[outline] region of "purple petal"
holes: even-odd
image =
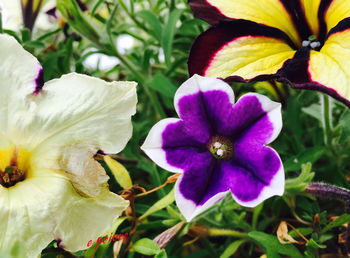
[[[211,159],[212,157],[208,151],[206,145],[198,142],[189,135],[188,134],[184,122],[180,120],[178,122],[167,125],[162,134],[162,148],[165,152],[166,158],[167,163],[174,167],[186,170],[190,169],[194,164],[201,164],[203,161],[203,159]]]

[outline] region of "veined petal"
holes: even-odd
[[[246,80],[252,80],[259,76],[275,74],[283,65],[285,61],[293,57],[295,52],[292,47],[292,44],[284,34],[278,30],[251,22],[239,20],[228,23],[223,23],[204,32],[197,38],[191,49],[188,63],[190,74],[198,74],[210,77],[214,77],[227,78],[231,76],[236,76],[244,78]]]
[[[32,152],[33,156],[39,158],[33,162],[41,165],[38,167],[57,167],[57,161],[59,160],[63,147],[78,143],[83,143],[95,148],[100,149],[107,153],[116,153],[121,151],[125,146],[132,134],[131,116],[135,113],[137,100],[135,82],[111,82],[109,83],[99,79],[78,74],[72,73],[46,83],[41,93],[31,98],[32,103],[34,110],[27,119],[17,122],[18,131],[11,134],[11,139],[16,139],[23,148]]]
[[[240,19],[249,20],[257,23],[262,24],[279,29],[287,34],[289,37],[296,45],[300,45],[300,38],[296,29],[293,23],[293,18],[292,20],[293,13],[289,13],[283,1],[275,0],[265,0],[267,1],[253,0],[248,1],[240,0],[190,0],[189,3],[196,17],[207,21],[212,24],[217,23],[221,20]]]
[[[319,35],[319,28],[320,26],[318,14],[319,12],[319,8],[322,0],[299,0],[301,5],[302,10],[305,16],[307,22],[311,30],[312,34],[316,36]],[[307,35],[310,36],[312,35]]]
[[[0,96],[0,134],[7,135],[16,125],[19,120],[22,120],[22,114],[30,109],[30,105],[29,98],[35,93],[39,91],[43,84],[42,67],[36,58],[26,51],[23,48],[13,37],[4,34],[0,34],[0,55],[1,61]]]
[[[107,188],[101,195],[95,198],[85,198],[77,194],[70,181],[58,172],[50,170],[36,170],[36,177],[29,178],[21,182],[10,188],[5,188],[0,185],[0,218],[2,222],[2,226],[0,232],[0,250],[9,250],[15,241],[18,240],[23,243],[27,250],[27,257],[37,257],[40,253],[51,241],[56,239],[62,247],[69,251],[77,251],[85,248],[88,241],[94,239],[104,234],[123,210],[127,207],[129,202],[115,194],[109,192]]]

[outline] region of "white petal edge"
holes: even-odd
[[[284,192],[285,184],[285,176],[283,164],[278,154],[275,150],[270,147],[267,146],[265,147],[270,149],[276,154],[279,159],[281,165],[279,169],[275,175],[272,179],[269,185],[264,187],[261,192],[259,196],[255,199],[251,201],[246,202],[242,201],[238,198],[232,193],[232,196],[236,202],[242,206],[247,207],[251,207],[249,208],[255,207],[261,203],[265,200],[273,196],[282,196]]]
[[[229,97],[230,102],[234,105],[234,93],[232,89],[228,84],[221,80],[220,79],[205,77],[195,74],[181,85],[176,92],[174,98],[174,106],[177,113],[180,116],[178,103],[182,97],[194,94],[200,92],[205,92],[214,90],[218,90],[226,92]]]
[[[197,205],[192,201],[185,198],[184,198],[179,189],[179,186],[182,180],[183,176],[182,174],[178,179],[175,185],[175,197],[176,203],[180,211],[185,218],[187,222],[189,222],[195,217],[215,204],[225,197],[229,191],[221,192],[215,195],[208,200],[202,205]]]
[[[158,122],[152,127],[141,148],[147,155],[152,161],[162,168],[168,171],[176,173],[182,173],[183,171],[182,169],[172,166],[167,162],[166,158],[166,154],[162,147],[162,134],[167,126],[175,123],[180,121],[180,119],[174,118],[167,118]]]
[[[271,100],[267,97],[263,95],[256,93],[248,93],[246,94],[245,94],[237,100],[237,103],[244,98],[249,96],[253,96],[257,98],[261,104],[262,109],[266,112],[270,122],[272,123],[273,128],[273,132],[271,136],[267,141],[265,144],[268,144],[274,141],[280,133],[282,128],[282,121],[281,104],[277,102]]]

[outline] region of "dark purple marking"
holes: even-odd
[[[188,2],[195,17],[203,20],[207,22],[212,25],[217,24],[221,21],[229,21],[233,19],[224,15],[215,7],[209,4],[207,1],[203,0],[189,0]]]
[[[41,67],[40,69],[37,76],[35,80],[36,85],[35,89],[33,93],[34,95],[38,95],[41,91],[44,85],[44,75],[43,70]]]

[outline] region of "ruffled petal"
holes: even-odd
[[[57,162],[62,152],[62,148],[66,146],[78,143],[83,143],[95,148],[100,149],[107,153],[116,153],[122,150],[132,135],[132,131],[131,116],[135,113],[137,100],[135,82],[106,82],[102,80],[84,75],[72,73],[46,83],[41,93],[31,97],[31,104],[34,110],[17,123],[17,132],[11,134],[11,139],[15,139],[22,147],[31,152],[34,157],[38,158],[32,162],[39,164],[40,163],[39,167],[58,167]]]
[[[218,25],[211,28],[198,37],[192,46],[188,62],[190,74],[198,74],[209,77],[219,77],[225,79],[232,76],[240,77],[246,80],[251,80],[260,77],[275,74],[283,65],[285,61],[293,57],[294,53],[293,44],[281,31],[273,28],[247,21],[238,20]]]
[[[173,118],[168,118],[160,121],[152,127],[144,143],[141,148],[157,165],[171,172],[181,173],[191,167],[192,163],[199,162],[203,159],[210,159],[211,155],[207,152],[206,145],[197,141],[191,136],[187,134],[183,121]]]
[[[279,29],[287,34],[292,39],[295,44],[300,44],[300,41],[298,33],[293,23],[293,17],[294,13],[289,11],[286,5],[289,1],[269,0],[265,1],[253,0],[248,1],[238,0],[190,0],[189,3],[196,17],[207,21],[212,24],[216,24],[220,21],[226,20],[239,19],[249,20],[257,23],[262,24]]]
[[[37,170],[35,177],[29,178],[21,182],[10,188],[5,188],[0,186],[0,220],[2,220],[0,234],[0,249],[5,251],[10,249],[17,240],[26,247],[27,257],[37,257],[44,248],[53,240],[57,240],[61,246],[67,250],[72,252],[87,248],[87,241],[94,240],[105,233],[119,215],[128,206],[129,202],[115,194],[109,192],[107,188],[102,194],[95,198],[84,198],[77,193],[68,179],[56,171],[48,170]]]

